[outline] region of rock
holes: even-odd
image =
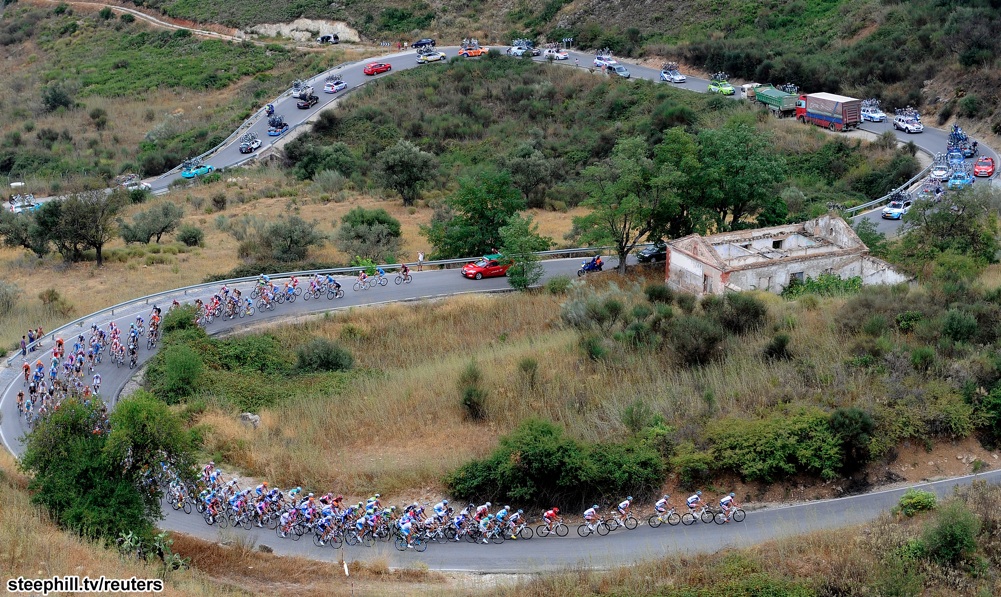
[[[261,552],[266,553],[272,553],[275,551],[271,547],[265,544],[259,544],[257,549]]]
[[[225,540],[221,542],[220,541],[219,545],[224,547],[228,547],[232,545],[234,541],[230,540]]]
[[[934,466],[935,463],[933,461],[929,461],[928,464],[928,466]]]
[[[249,425],[256,429],[257,429],[260,423],[260,416],[247,412],[240,414],[240,419],[245,425]]]
[[[361,40],[357,31],[343,22],[300,18],[289,23],[267,24],[258,24],[248,29],[247,33],[261,35],[267,37],[284,37],[300,41],[312,41],[320,35],[331,35],[336,34],[341,42],[357,42]]]
[[[996,460],[1000,457],[996,454],[992,454],[992,458]]]

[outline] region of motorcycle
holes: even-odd
[[[275,110],[273,104],[268,104],[266,107],[266,115],[270,117],[274,114]]]
[[[581,267],[577,272],[577,275],[580,277],[587,273],[594,272],[602,271],[603,266],[603,262],[599,260],[595,261],[591,260],[591,261],[586,260],[582,262]]]

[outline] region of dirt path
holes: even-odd
[[[159,27],[176,30],[181,29],[187,29],[197,36],[230,41],[246,41],[242,34],[239,30],[227,28],[217,25],[211,25],[199,24],[189,21],[167,17],[162,15],[155,16],[133,7],[124,6],[118,3],[108,2],[93,2],[85,0],[27,0],[27,3],[40,5],[63,4],[97,10],[107,7],[119,14],[124,13],[130,14],[141,20]],[[202,29],[198,27],[209,27],[212,29]]]

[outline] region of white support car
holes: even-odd
[[[912,133],[919,133],[923,132],[923,125],[917,120],[911,117],[903,116],[896,116],[893,121],[894,129],[903,131],[909,134]]]
[[[542,55],[543,58],[548,60],[550,57],[554,60],[566,60],[570,57],[566,51],[550,48],[544,51]]]
[[[608,55],[597,55],[594,60],[593,63],[595,67],[600,68],[604,66],[610,68],[615,66],[619,64],[612,56]]]
[[[877,107],[866,106],[861,109],[861,114],[863,121],[878,122],[884,122],[887,118],[886,114]]]
[[[884,207],[881,213],[881,217],[884,219],[888,219],[901,220],[903,216],[907,214],[912,206],[912,199],[905,199],[903,200],[894,200]]]
[[[661,70],[659,77],[660,81],[664,82],[679,83],[684,83],[688,79],[676,69],[672,69],[670,70]]]

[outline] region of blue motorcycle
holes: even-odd
[[[579,277],[587,273],[594,272],[602,271],[603,266],[603,262],[599,259],[594,259],[589,261],[586,260],[582,262],[581,268],[576,272]]]

